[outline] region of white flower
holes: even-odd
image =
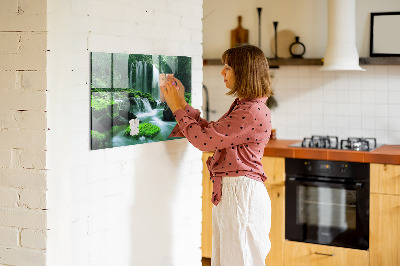
[[[133,136],[138,135],[139,133],[139,120],[137,119],[132,119],[129,121],[130,125],[130,135]]]

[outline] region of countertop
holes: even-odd
[[[291,158],[326,160],[373,163],[394,164],[400,165],[400,145],[383,145],[371,151],[360,151],[344,150],[326,149],[312,148],[290,147],[289,145],[302,141],[300,140],[281,140],[270,140],[264,151],[264,156],[271,156]]]

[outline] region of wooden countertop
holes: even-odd
[[[400,145],[383,145],[369,152],[363,151],[341,150],[311,148],[291,147],[289,145],[302,141],[300,140],[270,140],[264,151],[264,156],[271,156],[291,158],[311,159],[322,160],[347,161],[356,162],[374,163],[393,164],[400,164]]]

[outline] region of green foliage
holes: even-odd
[[[131,131],[130,125],[129,124],[125,131],[124,135],[130,135],[130,131]]]
[[[99,149],[106,148],[107,146],[107,140],[106,135],[97,131],[91,130],[91,134],[92,146],[93,149]]]
[[[95,139],[100,141],[104,141],[105,139],[105,134],[92,130],[91,133],[92,139]]]
[[[185,92],[185,96],[183,97],[185,97],[185,101],[189,104],[191,104],[191,93],[187,92]]]
[[[140,136],[151,137],[149,138],[153,137],[158,134],[161,130],[159,127],[153,124],[149,123],[142,123],[140,124],[139,125],[139,133],[138,135]]]
[[[161,130],[159,127],[153,124],[149,123],[140,123],[139,126],[139,134],[132,137],[139,137],[143,136],[147,137],[152,138],[158,134]],[[130,135],[130,130],[131,132],[130,125],[126,128],[124,135]]]
[[[127,89],[130,93],[129,97],[141,98],[145,98],[148,99],[149,102],[152,109],[155,109],[157,107],[157,103],[155,99],[154,99],[150,93],[143,93],[139,91],[136,91],[132,89]]]
[[[108,93],[96,93],[96,95],[93,95],[92,93],[91,100],[91,106],[94,110],[99,111],[105,109],[109,110],[110,106],[114,104],[114,101],[111,100]]]
[[[266,103],[267,107],[272,110],[278,107],[278,104],[274,96],[270,96],[267,100]]]

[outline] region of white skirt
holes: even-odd
[[[260,266],[265,265],[265,259],[271,247],[269,235],[271,224],[271,202],[267,191],[263,183],[244,176],[238,177],[222,177],[222,195],[221,200],[217,206],[213,205],[212,218],[213,227],[212,248],[212,266]]]

